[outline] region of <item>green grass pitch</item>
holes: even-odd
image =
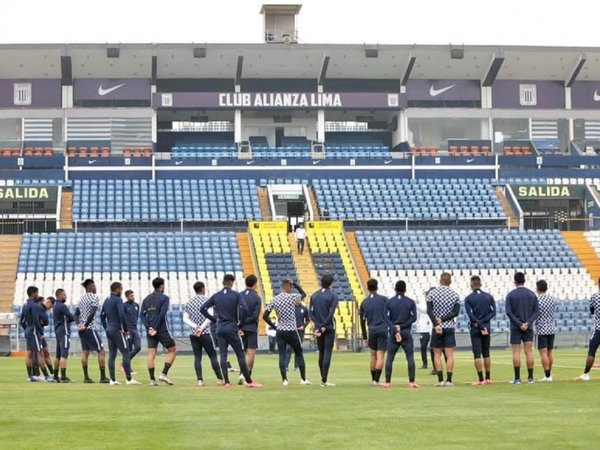
[[[307,354],[308,377],[316,384],[306,387],[298,385],[298,373],[290,372],[290,387],[281,387],[276,355],[257,355],[255,379],[266,385],[262,390],[250,390],[237,385],[229,391],[216,386],[206,359],[204,365],[206,388],[196,388],[191,356],[180,356],[170,371],[176,386],[148,387],[144,358],[137,358],[134,365],[140,371],[136,378],[144,382],[144,386],[83,385],[79,359],[71,357],[69,375],[76,383],[65,385],[25,383],[24,361],[19,358],[0,358],[0,449],[167,449],[255,448],[260,449],[383,449],[388,448],[427,449],[437,448],[452,449],[478,448],[483,449],[600,449],[600,371],[592,371],[592,382],[586,383],[572,381],[582,371],[586,350],[558,350],[555,357],[554,383],[514,386],[507,384],[512,375],[510,351],[497,351],[492,354],[494,386],[470,386],[475,376],[470,352],[458,352],[454,388],[433,388],[434,378],[425,370],[417,369],[417,380],[423,387],[417,390],[408,390],[404,354],[397,354],[392,390],[371,387],[367,354],[334,353],[330,379],[338,385],[332,388],[320,388],[315,353]],[[536,379],[543,375],[536,357]],[[90,364],[92,376],[98,378],[97,368]]]

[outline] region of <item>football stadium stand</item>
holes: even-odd
[[[208,291],[213,292],[220,288],[221,275],[228,270],[240,274],[238,282],[243,283],[241,262],[235,232],[225,231],[200,231],[180,233],[150,232],[97,232],[24,234],[19,258],[15,304],[20,305],[26,298],[25,292],[28,285],[37,285],[43,293],[48,295],[60,286],[66,289],[71,302],[75,302],[81,293],[80,284],[85,276],[105,281],[98,288],[105,295],[109,279],[127,279],[138,293],[142,294],[149,286],[149,279],[159,273],[169,282],[169,291],[174,303],[185,302],[191,293],[191,284],[198,279],[208,279]]]
[[[200,221],[212,222],[219,221],[237,221],[259,219],[260,215],[255,181],[244,179],[225,180],[199,179],[187,180],[175,179],[159,180],[155,182],[147,180],[102,180],[74,180],[73,217],[74,222],[120,222],[131,221],[153,223],[157,222]]]
[[[558,231],[478,230],[430,230],[404,231],[388,230],[357,230],[356,234],[371,276],[379,279],[384,293],[391,295],[396,280],[403,279],[407,282],[410,297],[423,298],[427,289],[438,285],[440,274],[445,271],[452,273],[455,277],[452,287],[463,298],[470,292],[469,279],[471,275],[481,275],[484,286],[500,303],[499,311],[493,328],[506,331],[508,325],[505,318],[502,301],[513,285],[512,278],[516,270],[523,270],[527,276],[527,286],[534,289],[537,279],[545,279],[551,288],[551,293],[565,304],[559,308],[563,313],[559,326],[560,331],[590,331],[591,324],[588,312],[583,306],[590,293],[595,291],[594,281],[573,253]],[[461,331],[467,331],[467,320],[463,309],[458,322]],[[573,307],[577,313],[576,318],[573,314]]]
[[[313,184],[320,208],[327,209],[332,219],[351,220],[402,220],[406,219],[432,221],[465,219],[472,220],[505,220],[506,216],[489,181],[480,179],[421,179],[417,180],[388,178],[382,179],[347,179],[314,179]]]

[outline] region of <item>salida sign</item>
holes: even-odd
[[[16,187],[0,187],[0,201],[30,201],[34,200],[41,201],[56,201],[57,197],[57,187]]]
[[[564,199],[585,198],[585,188],[582,186],[558,185],[513,185],[512,188],[518,198],[523,199]]]

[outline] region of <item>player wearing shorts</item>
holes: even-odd
[[[548,289],[548,283],[544,280],[539,280],[536,284],[536,293],[538,296],[539,314],[535,323],[535,329],[537,336],[537,345],[544,373],[544,377],[539,380],[541,382],[552,382],[553,351],[555,336],[555,327],[556,323],[555,318],[556,305],[557,299],[547,293]]]
[[[258,323],[262,301],[256,291],[257,279],[256,275],[249,275],[245,280],[246,289],[240,293],[242,299],[245,305],[245,318],[241,328],[243,334],[241,335],[243,347],[250,376],[252,376],[256,351],[258,347]],[[243,384],[244,380],[243,374],[239,376],[238,384]]]
[[[71,381],[67,376],[67,361],[70,349],[70,341],[71,323],[76,320],[66,304],[67,295],[64,289],[57,289],[55,293],[56,301],[53,308],[53,318],[56,340],[56,347],[54,367],[54,376],[55,382],[68,383]]]
[[[514,274],[514,281],[516,288],[509,292],[505,299],[506,309],[506,313],[510,322],[510,341],[512,348],[513,359],[514,377],[511,383],[515,385],[521,384],[520,372],[521,360],[521,343],[523,343],[526,356],[526,361],[528,372],[528,383],[534,383],[534,378],[533,337],[534,339],[533,324],[539,313],[539,308],[538,299],[534,292],[525,287],[525,276],[521,271]]]
[[[155,378],[155,362],[158,345],[161,344],[167,351],[164,366],[158,380],[168,385],[173,385],[172,380],[168,376],[168,372],[172,365],[177,355],[177,350],[175,342],[168,327],[166,318],[169,308],[169,297],[164,294],[165,286],[165,280],[159,277],[152,281],[154,292],[147,296],[142,303],[141,307],[140,318],[147,331],[147,343],[148,347],[147,364],[151,386],[157,386],[158,384]]]
[[[75,314],[82,351],[81,362],[84,375],[84,383],[95,383],[89,376],[88,367],[89,356],[91,352],[96,352],[98,356],[98,360],[101,377],[100,382],[107,384],[111,381],[106,377],[105,360],[105,353],[100,335],[96,329],[95,318],[100,306],[100,300],[96,292],[96,287],[95,282],[91,279],[86,279],[82,284],[86,292],[81,298],[75,310]]]
[[[427,299],[427,312],[434,327],[432,335],[431,344],[434,351],[434,364],[437,372],[438,382],[433,386],[440,387],[450,387],[454,385],[452,381],[454,365],[454,348],[456,347],[455,330],[455,319],[458,315],[460,311],[460,299],[457,293],[450,288],[452,278],[449,273],[442,273],[440,279],[440,286],[433,289],[429,292]],[[443,351],[446,359],[446,369],[447,373],[446,382],[443,381],[443,374],[441,357]]]
[[[379,385],[381,374],[383,370],[385,353],[388,345],[388,326],[385,319],[385,305],[387,298],[377,293],[378,289],[378,282],[375,278],[367,281],[367,287],[370,294],[361,304],[359,308],[359,313],[361,329],[365,347],[370,348],[370,360],[371,384],[375,386]]]

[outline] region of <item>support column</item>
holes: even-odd
[[[157,140],[157,109],[153,108],[152,112],[151,127],[151,137],[154,148],[154,150],[156,150]],[[151,88],[151,94],[152,94],[156,93],[157,89],[157,85],[152,85]]]
[[[321,143],[325,143],[325,112],[322,108],[317,111],[317,141]],[[317,88],[317,93],[323,93],[323,85],[318,83]]]
[[[408,121],[407,114],[405,110],[398,110],[397,115],[397,126],[396,130],[392,132],[392,146],[395,147],[401,143],[409,140],[409,136]]]
[[[242,140],[242,122],[241,109],[236,109],[234,113],[234,140],[236,144],[240,144]],[[235,89],[235,93],[241,93],[241,86],[236,84]]]

